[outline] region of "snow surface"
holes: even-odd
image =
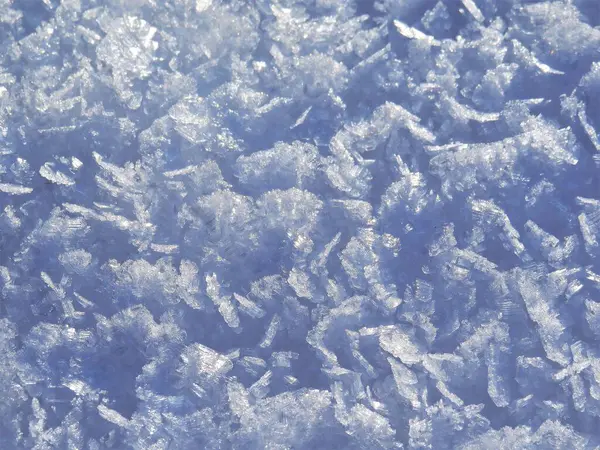
[[[596,0],[0,0],[0,449],[173,449],[591,449],[600,447],[600,82],[600,3]]]

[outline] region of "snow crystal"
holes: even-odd
[[[595,0],[309,0],[61,0],[0,0],[0,354],[0,449],[397,449],[404,448],[465,449],[600,448],[600,266],[600,152],[600,10]]]

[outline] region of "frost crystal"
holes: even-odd
[[[600,10],[596,0],[127,0],[0,0],[0,355],[0,449],[497,449],[600,449],[600,181]]]

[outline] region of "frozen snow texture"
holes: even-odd
[[[0,433],[0,449],[8,449],[456,449],[591,449],[600,447],[600,11],[597,0],[0,0]]]

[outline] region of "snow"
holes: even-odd
[[[600,11],[596,0],[346,0],[0,0],[0,354],[0,449],[488,449],[600,448],[600,177]]]

